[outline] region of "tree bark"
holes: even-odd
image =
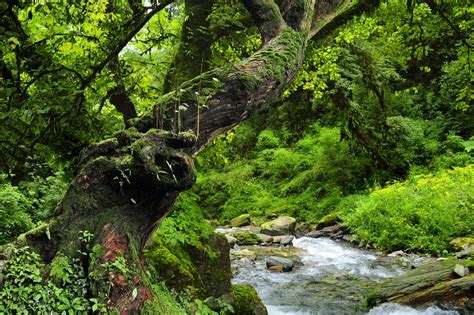
[[[207,0],[185,0],[185,9],[187,18],[183,24],[179,48],[175,57],[171,68],[166,75],[163,89],[165,93],[173,91],[184,82],[193,78],[209,70],[209,62],[211,55],[211,51],[210,47],[213,41],[212,35],[209,30],[209,25],[208,16],[210,15],[213,4],[213,1]]]

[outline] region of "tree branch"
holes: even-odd
[[[320,35],[329,33],[337,27],[345,23],[353,17],[372,10],[380,5],[380,0],[359,0],[355,1],[351,0],[342,0],[334,1],[328,0],[318,1],[316,6],[309,37],[313,38],[316,34]]]
[[[174,0],[167,0],[155,7],[146,14],[141,21],[137,23],[137,24],[131,32],[113,48],[105,59],[93,68],[93,70],[89,76],[85,78],[84,82],[81,86],[81,90],[91,83],[98,73],[100,73],[107,64],[116,56],[120,53],[120,52],[131,40],[146,24],[154,15],[163,9],[170,4],[174,2]]]
[[[61,68],[43,71],[40,73],[35,77],[29,81],[28,81],[23,89],[23,94],[26,94],[29,87],[37,81],[42,77],[48,74],[54,73],[62,71],[67,71],[73,73],[79,80],[81,83],[84,80],[81,74],[77,71],[64,66],[59,67]]]
[[[73,106],[62,114],[49,122],[47,126],[42,130],[38,136],[33,139],[29,146],[30,150],[31,149],[42,140],[52,127],[66,117],[70,115],[75,111],[80,112],[85,99],[84,94],[84,90],[95,78],[112,59],[116,57],[127,44],[143,27],[154,15],[173,2],[175,0],[168,0],[155,7],[145,15],[141,21],[137,23],[134,29],[122,40],[113,48],[104,60],[94,67],[92,71],[82,82],[79,89],[80,93],[75,98],[73,102]]]
[[[285,26],[285,22],[282,16],[279,8],[273,0],[242,0],[242,2],[251,15],[256,25],[260,31],[262,38],[263,45],[265,45],[270,39],[274,38],[280,34]]]
[[[435,11],[449,26],[456,34],[461,42],[469,49],[473,47],[467,42],[465,35],[458,29],[458,28],[442,11],[436,3],[435,1],[431,0],[425,0],[424,2],[429,6],[431,10]]]

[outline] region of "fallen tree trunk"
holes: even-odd
[[[474,286],[474,262],[471,260],[461,260],[451,259],[446,261],[427,264],[410,271],[398,278],[386,280],[372,289],[367,296],[365,303],[365,308],[370,308],[385,302],[403,304],[415,306],[424,305],[428,305],[434,303],[447,303],[458,310],[467,314],[474,310],[474,294],[473,290]],[[456,267],[460,268],[461,275],[455,273]]]

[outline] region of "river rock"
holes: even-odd
[[[248,225],[250,225],[251,221],[250,215],[248,214],[243,214],[237,217],[236,217],[230,221],[230,225],[233,227],[240,227]]]
[[[268,268],[271,271],[279,272],[283,272],[283,267],[279,265],[277,266],[272,266]]]
[[[252,315],[268,315],[267,310],[254,288],[247,284],[233,284],[232,287],[232,297],[233,301],[232,305],[234,309],[234,313],[243,315],[247,314]]]
[[[295,227],[295,231],[294,233],[296,237],[301,237],[308,233],[312,230],[312,226],[310,224],[306,223],[297,223]]]
[[[236,243],[240,245],[256,245],[260,243],[261,242],[257,235],[255,233],[246,231],[242,231],[240,232],[236,232],[231,235],[235,238],[236,238],[237,242]]]
[[[295,229],[296,223],[296,219],[293,218],[288,216],[283,216],[269,222],[263,223],[261,226],[261,233],[269,235],[274,235],[293,234]]]
[[[332,225],[334,226],[329,226],[319,230],[312,231],[304,235],[307,237],[310,237],[315,238],[327,236],[328,237],[333,237],[337,232],[341,230],[341,227],[338,225]]]
[[[287,272],[292,270],[294,265],[292,260],[285,258],[277,256],[271,256],[266,259],[266,267],[269,269],[275,266],[279,266],[281,267],[283,272]]]
[[[273,239],[273,243],[276,243],[282,245],[288,245],[292,244],[294,237],[293,235],[283,235],[279,236],[274,236]]]
[[[389,257],[399,257],[404,256],[406,255],[404,251],[402,250],[397,250],[399,251],[395,251],[387,255]]]
[[[469,269],[460,264],[456,264],[453,271],[456,275],[462,278],[463,277],[469,274]]]
[[[330,226],[338,225],[340,221],[340,219],[339,217],[341,213],[339,212],[335,212],[328,214],[321,218],[317,223],[317,230]]]
[[[463,258],[467,258],[469,257],[474,258],[474,248],[469,248],[467,249],[456,253],[456,257],[460,259]]]
[[[354,237],[352,235],[346,234],[342,236],[342,240],[343,240],[350,243],[354,242]]]
[[[278,218],[278,214],[274,213],[270,213],[266,215],[266,218],[269,219],[274,219]]]
[[[256,257],[257,256],[255,252],[245,248],[246,249],[242,249],[234,250],[230,251],[230,257],[233,261],[235,259],[250,258],[254,260]]]
[[[230,234],[225,234],[225,236],[229,244],[229,245],[233,245],[237,243],[237,238],[236,238]]]
[[[470,237],[462,237],[454,239],[449,243],[451,249],[452,249],[455,251],[461,251],[466,250],[471,248],[474,249],[474,238]]]
[[[273,237],[265,234],[264,234],[259,233],[255,235],[260,239],[261,243],[268,243],[268,244],[273,242]]]

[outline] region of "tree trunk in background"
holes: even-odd
[[[213,1],[205,0],[184,0],[187,18],[183,24],[179,48],[170,69],[166,75],[163,89],[165,93],[173,91],[184,82],[189,80],[209,70],[209,62],[211,55],[211,51],[210,47],[213,41],[213,37],[209,30],[209,22],[207,18],[210,14],[213,5]]]

